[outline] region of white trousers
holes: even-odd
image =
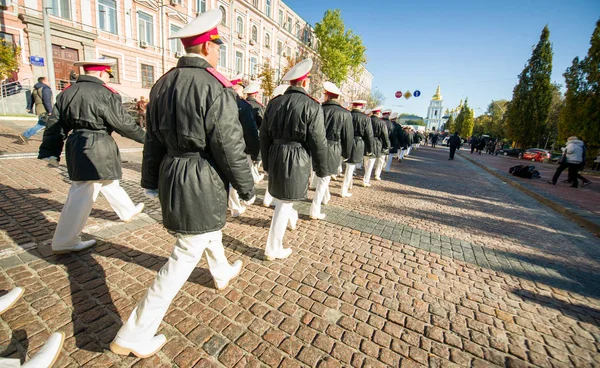
[[[259,183],[264,177],[264,175],[261,175],[258,170],[257,166],[255,165],[254,164],[251,158],[251,155],[247,155],[247,159],[250,169],[253,179],[255,183]]]
[[[317,184],[315,193],[310,209],[310,216],[316,217],[321,214],[321,204],[323,203],[327,204],[330,200],[329,185],[331,177],[329,176],[323,178],[317,177]]]
[[[229,192],[228,200],[228,204],[229,208],[231,211],[232,216],[236,217],[240,215],[246,211],[246,206],[243,205],[236,190],[230,185]]]
[[[265,251],[265,256],[270,257],[278,257],[281,253],[283,249],[283,239],[286,231],[286,227],[295,214],[297,217],[297,213],[293,208],[293,202],[291,201],[277,200],[270,228]]]
[[[365,174],[364,172],[363,182],[366,184],[370,184],[370,178],[375,164],[376,158],[372,157],[365,157],[364,160]]]
[[[133,311],[127,321],[118,332],[116,338],[128,342],[141,342],[148,341],[155,336],[162,320],[171,303],[198,264],[205,253],[210,271],[216,283],[226,283],[233,275],[234,269],[229,263],[225,255],[222,240],[221,230],[198,235],[189,235],[177,234],[177,240],[173,250],[167,262],[159,271],[155,279],[144,297]]]
[[[0,358],[0,367],[7,368],[20,368],[21,366],[21,364],[20,359],[4,358]]]
[[[349,190],[352,188],[353,180],[353,174],[356,167],[356,164],[346,163],[346,169],[343,183],[342,184],[341,192],[342,196],[347,195]]]
[[[310,189],[316,189],[318,181],[318,178],[315,172],[313,171],[311,171],[311,173],[309,183],[310,183],[309,186]]]
[[[409,156],[412,150],[412,145],[408,147],[407,150],[407,151],[405,155],[408,156]]]
[[[382,170],[385,164],[386,157],[384,154],[376,159],[375,168],[375,178],[380,179]]]
[[[276,201],[271,195],[268,190],[268,184],[267,186],[263,200],[263,205],[269,207]]]
[[[406,151],[404,148],[400,150],[398,155],[398,159],[401,160],[404,158]]]
[[[54,235],[52,242],[52,249],[57,250],[73,246],[81,242],[80,234],[84,227],[90,214],[93,205],[97,198],[101,192],[121,220],[128,219],[136,212],[136,207],[126,192],[119,184],[119,180],[109,181],[73,181],[70,188],[67,199],[60,216]]]
[[[391,153],[387,155],[387,160],[385,168],[385,172],[389,172],[391,171],[391,167],[394,156],[395,155]]]

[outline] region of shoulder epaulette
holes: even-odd
[[[72,87],[73,85],[73,83],[72,83],[67,86],[68,87],[63,88],[61,92],[63,92]]]
[[[225,77],[216,70],[217,69],[211,68],[206,68],[207,72],[208,72],[220,82],[224,87],[228,88],[233,86],[231,82]]]
[[[101,85],[110,91],[114,94],[119,94],[119,92],[106,84],[103,84]]]

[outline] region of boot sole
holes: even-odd
[[[129,348],[125,348],[119,345],[113,341],[110,345],[110,350],[114,353],[120,355],[128,356],[132,354],[140,358],[147,358],[154,355],[159,351],[160,351],[167,341],[165,339],[165,342],[159,346],[156,350],[151,353],[147,354],[140,354]]]
[[[59,255],[63,254],[80,252],[90,248],[96,245],[96,243],[95,243],[83,248],[75,250],[54,250],[52,251],[54,255]]]
[[[219,288],[216,283],[216,281],[214,284],[215,288],[217,291],[221,291],[225,289],[229,286],[230,281],[234,279],[239,276],[243,269],[243,263],[241,268],[240,266],[240,270],[232,277],[230,279],[223,287]]]
[[[50,364],[49,367],[51,367],[55,364],[58,359],[60,355],[60,351],[62,350],[64,343],[65,339],[65,335],[63,332],[59,332],[59,333],[61,336],[61,340],[59,350],[58,348],[57,353],[56,355]]]
[[[141,214],[145,208],[145,205],[144,205],[139,212],[137,212],[128,219],[124,220],[122,221],[126,223],[127,223],[131,222],[134,218]]]
[[[24,287],[21,291],[21,292],[15,300],[4,309],[5,310],[0,311],[0,315],[1,314],[5,312],[11,308],[21,299],[24,294]]]

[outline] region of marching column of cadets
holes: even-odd
[[[122,220],[129,221],[143,211],[143,203],[135,205],[119,184],[121,169],[117,146],[111,136],[113,131],[144,144],[141,185],[146,196],[160,200],[164,227],[176,233],[176,241],[171,255],[110,345],[115,354],[149,357],[158,352],[167,341],[166,336],[156,333],[169,306],[200,260],[205,254],[217,290],[222,290],[243,270],[242,260],[230,264],[225,255],[221,230],[225,225],[228,206],[233,217],[240,216],[255,200],[254,185],[260,183],[265,176],[258,171],[261,166],[269,178],[262,206],[275,206],[265,251],[266,259],[272,261],[289,257],[293,249],[284,247],[285,229],[295,230],[299,215],[293,207],[294,202],[306,199],[310,183],[314,182],[315,190],[309,217],[313,220],[323,220],[322,206],[330,200],[329,183],[340,175],[345,164],[340,197],[350,197],[355,169],[364,164],[363,186],[368,187],[373,169],[375,180],[381,180],[382,171],[389,172],[394,156],[401,162],[420,143],[419,134],[398,124],[398,115],[379,106],[367,112],[365,100],[352,101],[350,111],[340,105],[340,89],[329,81],[324,84],[325,101],[321,104],[308,94],[311,79],[312,59],[306,59],[295,65],[283,78],[290,84],[278,86],[266,108],[255,98],[260,89],[257,83],[241,87],[241,75],[230,81],[216,71],[222,42],[217,27],[222,17],[221,10],[215,9],[204,13],[170,37],[183,43],[187,54],[152,87],[146,113],[146,133],[141,129],[124,110],[117,92],[107,86],[115,61],[90,60],[77,63],[86,71],[74,84],[59,95],[43,138],[38,157],[57,165],[66,140],[65,152],[68,170],[72,184],[52,242],[54,253],[78,252],[93,246],[96,240],[82,240],[80,234],[98,194],[102,193]],[[51,336],[44,348],[34,358],[41,367],[51,366],[58,355],[64,338],[60,334]],[[8,304],[13,304],[20,292],[11,292]],[[98,143],[91,147],[85,145],[89,139]]]

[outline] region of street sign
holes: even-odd
[[[402,97],[402,93],[401,91],[397,91],[395,94],[396,99],[397,98],[401,98]]]
[[[413,96],[415,97],[419,97],[421,94],[422,93],[418,90],[416,90],[415,92],[414,90]]]
[[[412,95],[412,94],[408,89],[404,94],[404,98],[408,100]]]
[[[43,67],[44,65],[44,58],[37,56],[30,56],[30,63],[34,66],[38,66]]]

